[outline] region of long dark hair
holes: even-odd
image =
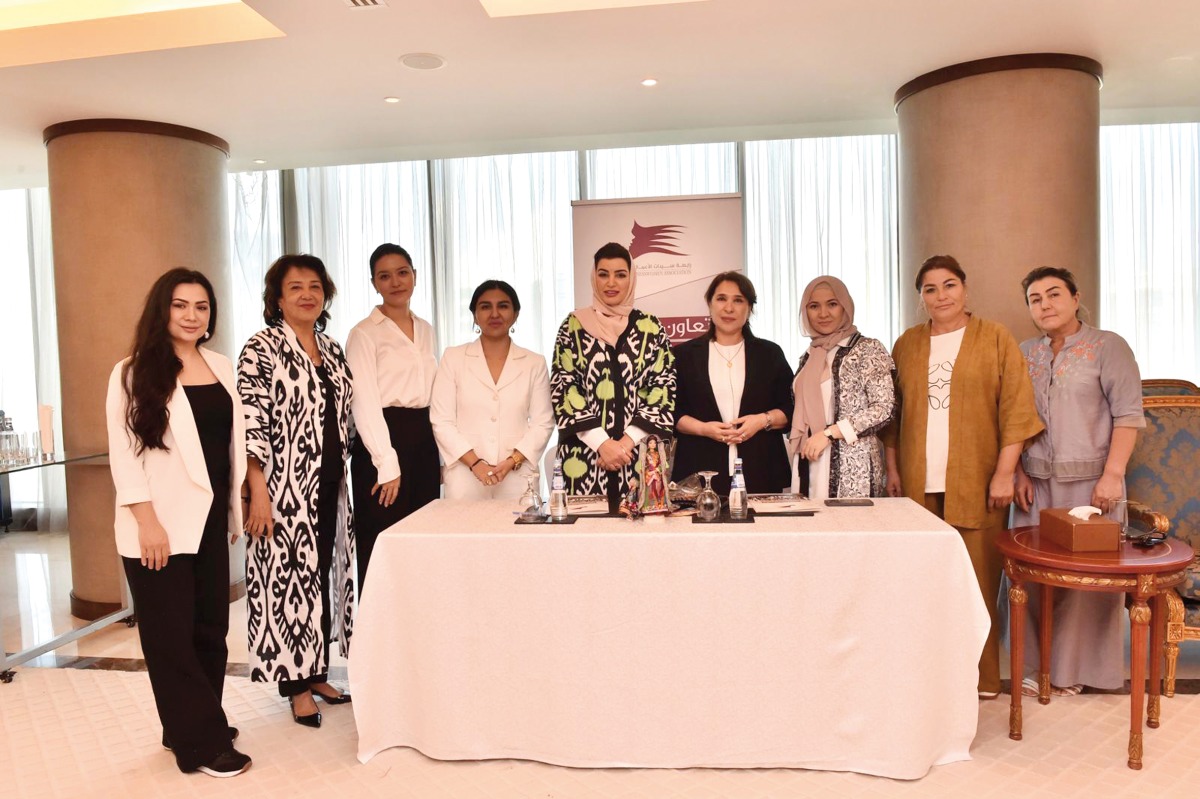
[[[122,371],[122,381],[127,399],[126,426],[135,438],[135,451],[139,454],[148,449],[167,449],[164,439],[169,420],[167,404],[174,390],[183,365],[176,355],[168,326],[175,287],[184,284],[198,284],[204,288],[208,296],[210,315],[205,339],[210,338],[216,329],[218,314],[217,301],[210,281],[200,272],[184,268],[174,268],[164,274],[153,284],[146,297],[144,309],[137,325],[130,356]]]

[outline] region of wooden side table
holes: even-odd
[[[1128,767],[1135,770],[1143,767],[1142,704],[1145,691],[1148,637],[1150,691],[1146,714],[1148,727],[1159,727],[1163,639],[1166,614],[1165,592],[1184,582],[1185,570],[1195,556],[1191,547],[1175,538],[1150,548],[1140,548],[1124,541],[1116,552],[1073,553],[1041,538],[1035,525],[1002,532],[997,541],[1011,585],[1009,590],[1010,610],[1011,676],[1010,739],[1022,739],[1021,682],[1027,601],[1026,583],[1040,583],[1042,592],[1040,623],[1039,704],[1050,703],[1049,671],[1052,630],[1053,590],[1057,587],[1103,592],[1130,593],[1132,600],[1129,612],[1131,627],[1131,724],[1128,748]],[[1157,621],[1151,630],[1151,602]]]

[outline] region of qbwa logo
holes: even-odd
[[[637,260],[641,255],[653,253],[678,256],[687,256],[687,253],[677,251],[678,239],[686,226],[675,224],[669,224],[650,226],[643,226],[634,221],[631,232],[633,236],[629,249],[631,259]]]

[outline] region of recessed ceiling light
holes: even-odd
[[[392,96],[387,96],[389,97],[385,97],[383,101],[390,104],[396,104],[400,102],[400,98]]]
[[[443,67],[446,63],[446,59],[439,55],[428,53],[410,53],[402,56],[399,59],[402,64],[407,67],[416,70],[435,70]]]
[[[652,87],[657,85],[658,81],[653,78],[647,78],[641,81],[641,85],[648,87]]]
[[[262,165],[266,163],[266,159],[255,159],[254,158],[253,163],[257,165]]]

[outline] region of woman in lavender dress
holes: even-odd
[[[1124,474],[1140,428],[1144,428],[1139,370],[1130,347],[1119,335],[1091,327],[1078,318],[1080,300],[1074,276],[1064,268],[1042,267],[1031,271],[1021,283],[1032,319],[1044,335],[1020,345],[1029,366],[1038,412],[1047,428],[1022,455],[1016,478],[1014,525],[1037,525],[1041,509],[1092,505],[1108,513],[1115,501],[1125,498]],[[1058,588],[1054,593],[1053,627],[1054,637],[1050,674],[1053,694],[1065,696],[1078,694],[1084,685],[1102,689],[1121,689],[1124,684],[1121,626],[1124,595]],[[1039,657],[1037,628],[1040,592],[1030,594],[1023,689],[1027,695],[1035,695],[1038,687],[1029,675],[1036,673]]]

